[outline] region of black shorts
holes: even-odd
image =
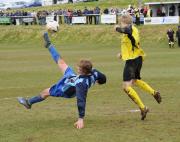
[[[140,74],[141,69],[142,65],[142,58],[141,56],[134,59],[130,60],[128,60],[126,61],[123,73],[123,81],[129,81],[133,79],[141,79]]]
[[[172,42],[174,42],[174,38],[172,37],[169,38],[169,43]]]

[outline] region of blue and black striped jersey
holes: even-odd
[[[88,89],[91,87],[97,82],[100,84],[102,84],[106,83],[106,76],[97,70],[95,69],[93,69],[91,74],[89,75],[80,75],[76,77],[75,82],[76,91],[77,105],[79,113],[79,118],[83,118],[85,115],[86,100]]]

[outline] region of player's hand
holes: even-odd
[[[81,118],[79,118],[77,122],[74,123],[74,125],[77,129],[81,129],[84,128],[84,120]]]
[[[122,57],[121,53],[118,53],[117,56],[118,59],[122,59]]]

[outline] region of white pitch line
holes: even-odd
[[[136,109],[132,110],[127,110],[121,111],[121,113],[125,113],[129,112],[133,113],[140,112],[140,110],[139,109]],[[19,98],[17,97],[7,97],[5,98],[0,98],[0,101],[9,100],[13,100]],[[24,98],[28,98],[30,96],[27,96]]]
[[[140,112],[140,110],[138,109],[134,109],[136,110],[130,110],[127,112],[134,112],[132,113],[136,112]]]
[[[11,100],[19,98],[17,97],[7,97],[5,98],[0,98],[0,101],[7,100]],[[28,97],[27,95],[26,97]]]

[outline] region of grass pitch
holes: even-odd
[[[33,27],[6,27],[1,26],[0,62],[0,142],[94,142],[117,142],[121,141],[126,142],[179,142],[180,138],[179,134],[180,130],[180,102],[179,97],[180,87],[180,69],[179,65],[180,57],[180,48],[169,49],[166,40],[166,29],[171,26],[145,26],[139,27],[142,39],[142,46],[147,55],[142,70],[142,78],[161,92],[163,100],[162,104],[157,104],[153,97],[143,92],[136,88],[145,104],[151,109],[145,121],[140,121],[140,112],[133,112],[130,110],[137,110],[137,106],[129,99],[121,89],[122,72],[124,64],[123,61],[117,59],[116,55],[119,51],[119,35],[113,32],[113,26],[74,26],[70,27],[66,26],[62,27],[58,35],[51,37],[55,45],[69,65],[74,67],[80,58],[88,58],[92,60],[96,68],[101,70],[108,76],[108,81],[106,85],[100,86],[94,86],[89,92],[87,102],[85,124],[85,128],[81,130],[76,130],[73,125],[77,118],[76,99],[51,98],[41,103],[34,105],[31,110],[27,110],[17,103],[17,96],[30,97],[36,95],[43,89],[49,87],[59,79],[62,75],[58,70],[57,66],[52,60],[47,50],[43,47],[41,35],[43,29],[37,26]]]

